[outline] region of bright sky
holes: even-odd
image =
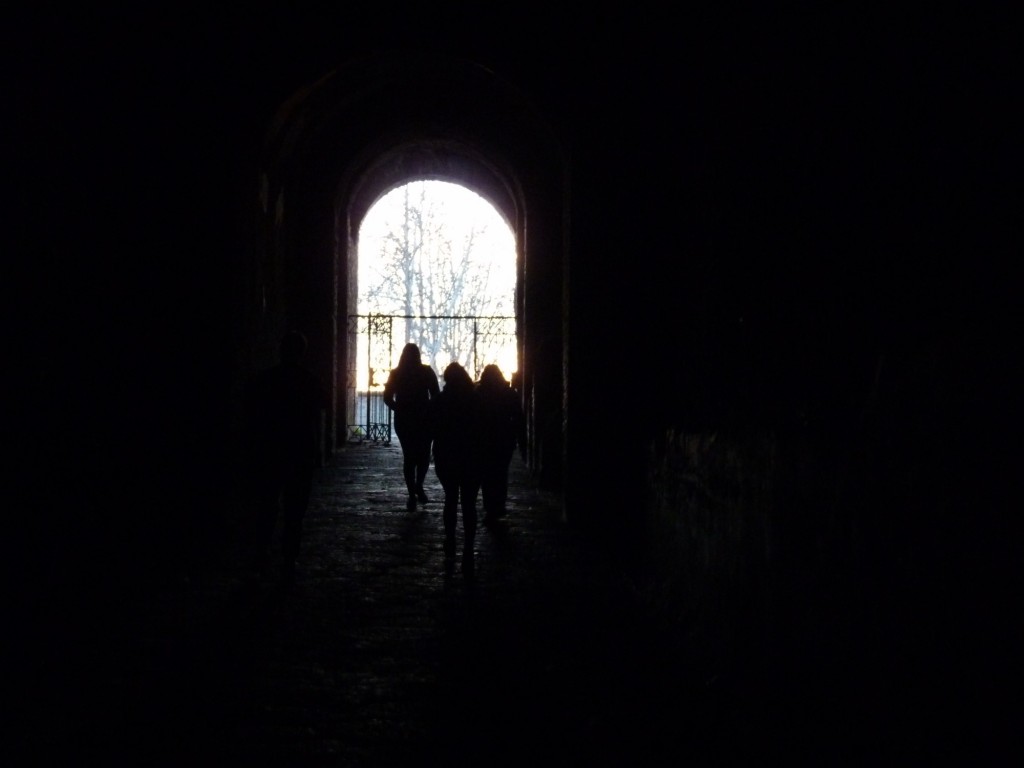
[[[513,315],[516,272],[515,241],[512,231],[492,205],[473,191],[459,185],[440,181],[419,181],[412,185],[424,186],[441,216],[448,240],[459,244],[472,227],[476,229],[472,258],[491,261],[489,290],[505,298],[505,314]],[[382,197],[368,212],[359,229],[359,315],[379,311],[367,304],[366,288],[378,282],[381,271],[380,260],[384,240],[388,232],[400,229],[403,209],[403,187],[398,187]],[[513,338],[508,348],[499,351],[496,361],[507,378],[518,368]],[[359,368],[356,385],[363,389],[367,379],[365,353],[359,352]]]

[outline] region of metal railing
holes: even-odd
[[[515,348],[515,318],[511,316],[415,315],[357,314],[348,316],[349,339],[355,339],[355,354],[351,355],[346,380],[345,409],[346,419],[345,440],[391,443],[393,433],[392,412],[383,403],[384,386],[406,343],[411,340],[420,347],[424,362],[432,365],[440,378],[444,368],[454,359],[463,364],[475,380],[483,368],[511,346]]]

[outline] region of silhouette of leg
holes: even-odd
[[[412,512],[416,506],[416,473],[417,451],[415,430],[403,421],[396,420],[395,430],[399,440],[402,453],[402,471],[408,494],[407,509]]]
[[[403,458],[403,477],[408,491],[410,495],[415,495],[416,483],[416,467],[415,462],[411,456],[407,456]]]
[[[435,464],[435,471],[442,486],[444,497],[442,515],[445,534],[444,549],[447,570],[455,554],[455,532],[457,523],[458,493],[457,477],[449,464],[443,461]]]
[[[508,475],[509,467],[508,462],[504,462],[496,471],[493,479],[494,483],[494,491],[493,495],[494,511],[496,515],[500,516],[505,515],[508,490]]]
[[[477,485],[472,479],[464,482],[461,488],[464,537],[463,558],[462,566],[463,574],[471,577],[475,571],[475,557],[474,548],[478,519],[476,504],[477,492]]]
[[[477,498],[479,491],[479,486],[478,482],[471,478],[463,479],[460,489],[464,531],[467,537],[475,536],[478,523]]]
[[[446,489],[443,513],[443,521],[445,533],[444,547],[444,551],[447,558],[452,558],[455,554],[455,536],[457,524],[457,509],[458,505],[457,496],[457,491],[449,493]]]
[[[429,439],[424,434],[421,438],[417,451],[415,473],[415,495],[420,503],[427,503],[429,499],[425,493],[423,486],[430,466],[430,450],[431,444]]]
[[[493,463],[487,463],[481,471],[480,482],[480,494],[485,514],[484,523],[490,523],[500,515],[500,495],[496,473]]]
[[[403,457],[403,475],[408,493],[407,508],[410,512],[416,509],[416,482],[415,478],[416,468],[415,463],[411,455],[405,454]]]

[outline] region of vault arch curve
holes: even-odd
[[[566,236],[566,158],[555,132],[520,90],[477,63],[452,58],[388,54],[350,61],[283,102],[265,137],[261,167],[261,248],[268,273],[278,276],[279,292],[284,294],[269,325],[280,331],[289,326],[307,328],[322,377],[330,382],[332,408],[329,419],[334,445],[352,349],[345,320],[357,306],[357,244],[359,224],[373,203],[393,188],[410,181],[432,179],[461,184],[487,199],[507,222],[515,235],[517,267],[516,314],[521,377],[519,383],[530,425],[531,463],[544,486],[555,487],[560,483],[563,461],[562,411],[564,390],[563,295]]]

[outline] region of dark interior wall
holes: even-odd
[[[390,16],[388,45],[464,56],[523,86],[564,139],[569,158],[568,467],[572,517],[615,533],[643,531],[649,506],[670,527],[686,526],[723,556],[704,577],[766,594],[758,574],[791,575],[815,542],[840,530],[828,545],[853,561],[852,576],[877,596],[894,575],[914,585],[906,600],[950,587],[977,627],[1000,628],[1004,613],[989,610],[1007,591],[1017,546],[1007,500],[1019,499],[1019,346],[1013,328],[1020,287],[1011,268],[1021,247],[1020,121],[1011,108],[1020,84],[1018,54],[1006,20],[983,14],[869,17],[824,10],[811,15],[621,19],[537,19],[510,9],[501,21]],[[8,308],[15,351],[13,429],[30,533],[48,534],[32,566],[59,583],[71,562],[91,572],[132,554],[152,565],[216,535],[228,466],[232,392],[239,370],[266,360],[277,326],[262,326],[247,307],[259,296],[257,270],[275,268],[274,254],[260,252],[259,163],[266,131],[280,105],[342,62],[371,51],[381,18],[352,7],[321,16],[287,12],[238,18],[149,10],[144,14],[18,16],[5,70],[15,199],[7,208],[14,245]],[[675,493],[695,476],[725,486],[733,528],[716,528],[699,504]],[[282,247],[323,249],[335,234],[332,209],[303,210],[300,198],[295,221],[315,224]],[[789,593],[822,573],[821,568],[789,581]]]
[[[918,708],[936,692],[927,675],[952,658],[999,658],[1010,619],[998,606],[1014,589],[1008,576],[1020,540],[1004,506],[1018,495],[1020,357],[1011,350],[1016,281],[1007,256],[1019,239],[1020,196],[1007,173],[1021,163],[1005,98],[1020,82],[1020,65],[994,19],[871,20],[820,16],[796,21],[720,27],[708,37],[682,32],[679,46],[651,48],[629,65],[612,54],[590,68],[574,90],[572,321],[570,418],[586,418],[570,436],[570,463],[582,515],[593,510],[616,541],[632,530],[644,530],[643,556],[658,553],[655,581],[710,649],[760,644],[782,671],[813,658],[847,658],[849,678],[893,695],[886,706]],[[949,684],[965,697],[986,695],[959,670]],[[625,71],[632,87],[608,92]],[[614,466],[615,484],[592,468]]]
[[[573,282],[582,333],[573,352],[616,370],[650,394],[636,410],[645,421],[771,428],[808,424],[852,426],[866,404],[879,354],[905,355],[939,337],[971,334],[971,345],[999,331],[1009,267],[999,252],[1013,235],[1013,193],[1005,169],[1018,163],[1001,97],[1010,69],[997,37],[964,54],[970,34],[925,25],[916,35],[902,29],[871,33],[851,19],[849,28],[822,26],[807,22],[723,29],[712,40],[684,34],[679,48],[652,51],[628,68],[612,55],[581,84],[576,129],[584,137],[574,162]],[[589,411],[607,401],[599,387],[580,386]],[[607,338],[629,338],[629,356],[606,354]],[[626,70],[632,86],[609,97],[606,88]],[[639,266],[635,271],[614,269],[624,258]]]

